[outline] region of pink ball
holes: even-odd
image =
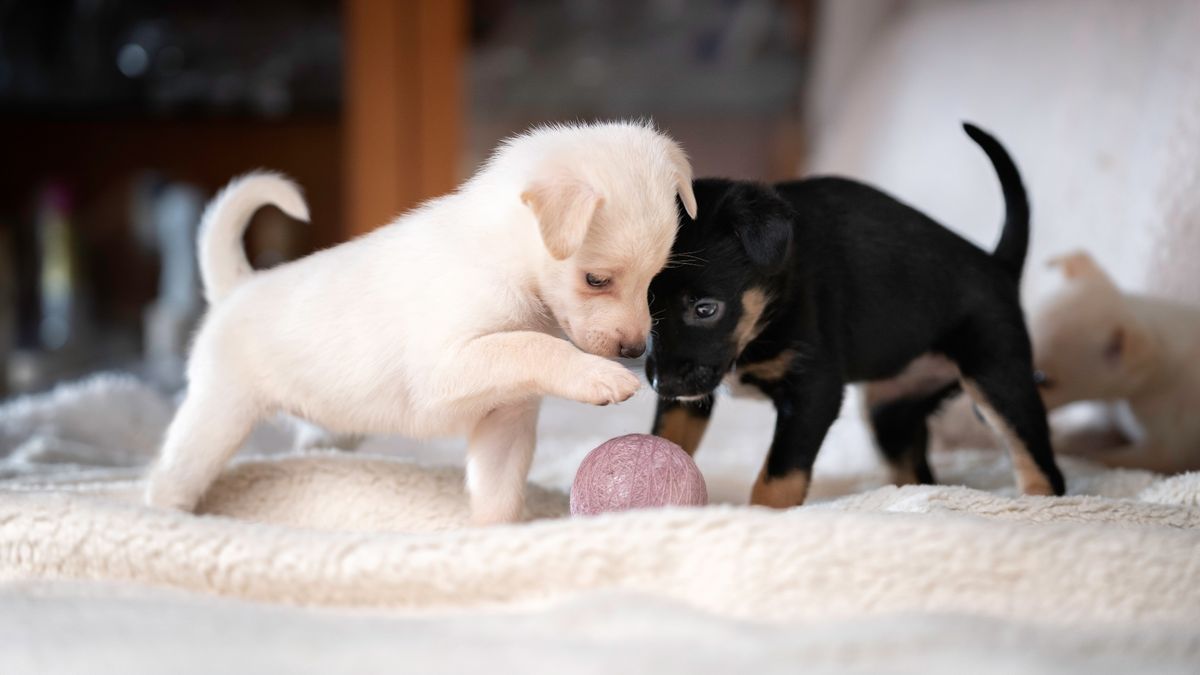
[[[609,440],[593,450],[585,457],[578,470],[570,493],[570,511],[572,515],[590,515],[641,508],[669,506],[702,506],[707,504],[707,489],[703,478],[692,458],[677,445],[659,437],[643,434],[630,434]]]

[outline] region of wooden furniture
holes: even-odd
[[[327,246],[379,226],[425,199],[450,191],[457,183],[464,130],[462,71],[467,45],[466,0],[345,0],[342,4],[345,69],[342,111],[286,117],[276,120],[241,117],[159,117],[151,115],[84,117],[21,116],[0,119],[6,161],[0,164],[0,218],[23,218],[39,185],[49,179],[64,180],[72,189],[78,206],[88,211],[95,202],[109,202],[135,172],[150,168],[213,192],[237,174],[258,168],[276,169],[296,179],[305,189],[313,220],[307,235],[313,247]],[[122,236],[128,225],[120,209],[105,209],[112,215],[79,225],[104,236]]]
[[[158,261],[134,239],[131,224],[133,181],[147,169],[197,186],[211,194],[235,176],[260,167],[280,171],[302,184],[313,222],[293,229],[300,253],[338,243],[386,223],[405,210],[456,187],[465,133],[462,84],[468,28],[466,0],[344,0],[340,5],[345,67],[341,107],[267,119],[239,113],[226,117],[198,110],[167,116],[139,110],[99,111],[61,110],[9,112],[0,117],[5,161],[0,163],[0,235],[12,241],[15,229],[32,223],[36,195],[49,180],[67,187],[71,197],[71,217],[99,323],[140,328],[142,307],[154,297]],[[253,256],[261,227],[253,224],[246,243]],[[263,210],[256,222],[272,215]]]
[[[464,125],[462,75],[467,29],[464,0],[346,0],[344,7],[344,30],[347,66],[343,117],[345,234],[359,234],[389,221],[392,217],[428,198],[450,191],[457,183]]]

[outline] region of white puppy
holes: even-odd
[[[694,217],[690,166],[677,143],[648,126],[629,122],[541,128],[504,142],[481,170],[455,193],[436,199],[368,235],[268,271],[253,273],[242,250],[241,232],[256,209],[272,203],[294,218],[307,219],[307,208],[296,186],[278,175],[258,173],[234,181],[208,206],[199,235],[199,259],[210,310],[197,336],[189,362],[187,397],[167,432],[161,455],[148,480],[146,502],[156,506],[192,510],[259,418],[278,412],[291,413],[340,433],[387,433],[416,437],[468,435],[467,482],[474,522],[512,522],[522,515],[525,481],[533,450],[540,397],[552,395],[600,405],[628,400],[640,381],[622,365],[601,357],[640,356],[650,328],[647,295],[649,281],[666,264],[677,226],[676,196]]]
[[[1166,473],[1200,470],[1200,416],[1195,413],[1196,401],[1200,399],[1200,308],[1162,299],[1123,292],[1087,252],[1075,252],[1050,261],[1062,274],[1062,284],[1034,311],[1029,327],[1043,402],[1050,413],[1055,453],[1082,456],[1115,467],[1148,469]],[[992,439],[964,396],[959,398],[930,424],[934,444],[944,449],[993,446]]]
[[[1200,469],[1200,415],[1196,415],[1196,403],[1200,398],[1200,308],[1155,298],[1122,292],[1089,255],[1081,251],[1052,261],[1064,274],[1065,287],[1036,312],[1031,327],[1036,367],[1041,371],[1043,400],[1050,411],[1076,401],[1102,401],[1111,407],[1110,423],[1119,443],[1114,447],[1088,447],[1094,440],[1108,440],[1094,428],[1074,430],[1059,440],[1059,451],[1081,452],[1114,466],[1146,468],[1168,473]]]

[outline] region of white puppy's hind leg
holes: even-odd
[[[219,386],[212,382],[194,382],[168,429],[160,457],[147,478],[145,501],[150,506],[192,511],[230,458],[238,449],[248,435],[260,414],[258,407],[249,402],[232,387]]]
[[[483,525],[518,522],[523,515],[526,480],[536,442],[536,429],[540,398],[491,411],[476,426],[469,439],[466,477],[467,489],[470,497],[471,519],[474,524]]]

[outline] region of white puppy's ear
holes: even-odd
[[[1152,357],[1154,349],[1153,341],[1148,333],[1134,321],[1128,321],[1119,324],[1111,331],[1104,347],[1104,360],[1111,366],[1134,370],[1139,369],[1146,360]]]
[[[1091,256],[1086,251],[1077,251],[1050,259],[1047,263],[1048,266],[1058,268],[1066,279],[1071,280],[1094,279],[1109,279],[1105,273]]]
[[[543,241],[547,249],[556,260],[564,260],[574,254],[582,245],[594,215],[603,202],[602,196],[586,183],[575,179],[558,179],[554,180],[537,180],[529,184],[521,195],[522,201],[535,213]]]
[[[696,220],[698,209],[692,186],[692,170],[690,163],[682,149],[672,141],[667,152],[675,174],[676,187],[679,198],[684,207],[685,211],[691,219]]]
[[[681,201],[688,216],[693,220],[697,219],[698,209],[692,186],[692,182],[690,178],[684,178],[680,177],[678,181],[678,194]]]

